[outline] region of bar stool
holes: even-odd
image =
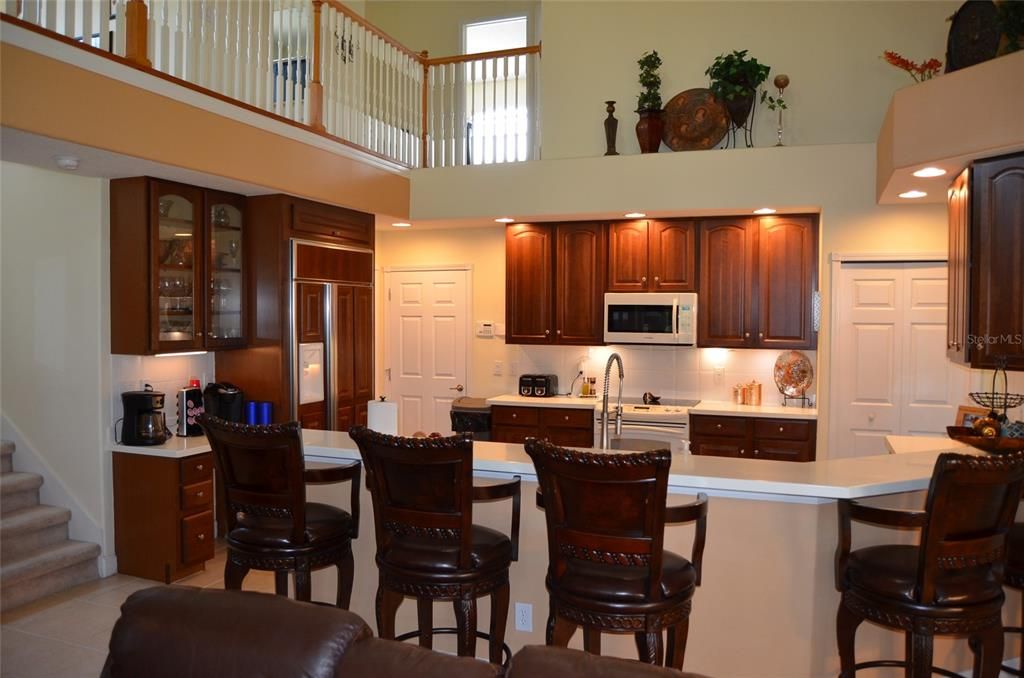
[[[287,596],[289,573],[294,573],[296,600],[311,600],[311,571],[330,566],[338,568],[336,606],[347,609],[350,603],[354,573],[351,540],[358,536],[361,465],[358,461],[348,465],[319,469],[305,469],[299,422],[267,426],[247,426],[204,415],[200,422],[213,450],[217,472],[223,480],[228,529],[227,536],[228,555],[225,566],[225,588],[238,590],[250,569],[275,571],[275,593]],[[306,501],[305,484],[331,484],[351,480],[351,513],[330,505]]]
[[[407,438],[382,434],[360,426],[348,432],[358,446],[365,465],[374,512],[379,583],[375,605],[379,637],[402,640],[418,636],[420,645],[431,649],[433,633],[456,633],[459,656],[474,656],[477,637],[489,640],[489,660],[496,664],[506,663],[511,653],[504,641],[509,602],[509,567],[518,557],[520,510],[520,479],[492,486],[473,487],[473,442],[470,434],[441,438]],[[512,498],[511,538],[490,528],[473,524],[473,502],[498,500]],[[417,600],[419,630],[395,638],[396,611],[406,595]],[[453,601],[457,629],[433,629],[432,624],[432,604],[434,600]],[[477,631],[477,598],[486,595],[491,597],[490,633]]]
[[[939,456],[934,469],[924,511],[907,511],[866,506],[850,500],[838,501],[839,539],[836,555],[836,586],[842,595],[837,615],[836,630],[842,678],[851,678],[858,669],[888,666],[904,667],[909,678],[925,678],[934,672],[947,677],[960,675],[931,665],[934,634],[967,634],[974,659],[975,678],[998,678],[1002,661],[1003,641],[1000,611],[1005,597],[1002,588],[1006,537],[1014,519],[1024,479],[1024,453],[990,456],[945,453]],[[854,651],[856,629],[865,619],[906,633],[906,660],[884,660],[856,663]],[[851,524],[853,520],[894,528],[921,529],[920,545],[883,545],[851,550]]]
[[[1015,523],[1011,528],[1007,537],[1007,556],[1004,574],[1004,586],[1024,592],[1024,523]],[[1024,633],[1024,605],[1022,605],[1022,621],[1020,626],[1003,627],[1003,632],[1020,634]],[[1002,671],[1015,676],[1024,676],[1023,668],[1016,668],[1002,665]]]
[[[662,631],[668,634],[666,665],[680,670],[683,665],[692,599],[701,578],[701,566],[706,534],[707,496],[701,493],[693,504],[666,508],[668,473],[671,460],[670,450],[638,453],[588,453],[557,446],[528,437],[525,447],[534,463],[539,478],[538,505],[545,509],[550,560],[545,583],[551,599],[546,638],[547,645],[566,646],[579,625],[584,628],[584,648],[599,655],[601,633],[634,633],[640,661],[661,665],[664,648]],[[663,549],[665,524],[697,521],[691,561]]]

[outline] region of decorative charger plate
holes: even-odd
[[[693,88],[677,94],[669,101],[664,110],[663,142],[674,151],[693,150],[705,150],[715,147],[725,136],[729,127],[729,117],[725,108],[708,88]]]
[[[783,394],[790,397],[803,397],[813,381],[813,367],[806,355],[799,351],[794,350],[780,354],[774,365],[774,379],[779,391]]]

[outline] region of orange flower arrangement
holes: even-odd
[[[895,51],[888,50],[883,53],[883,57],[887,63],[907,72],[912,77],[915,82],[921,82],[932,78],[937,75],[943,64],[939,59],[932,58],[920,64],[904,57]]]

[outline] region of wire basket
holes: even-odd
[[[1017,407],[1024,404],[1024,394],[1008,393],[978,392],[973,392],[969,394],[972,400],[980,406],[999,411],[1003,411]]]

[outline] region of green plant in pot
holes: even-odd
[[[640,118],[636,126],[637,139],[642,153],[656,153],[660,146],[662,138],[663,120],[662,100],[660,92],[661,80],[658,70],[663,61],[655,50],[644,54],[638,61],[639,69],[639,82],[643,89],[638,97],[637,112]]]
[[[736,128],[745,128],[753,106],[757,90],[766,79],[770,71],[770,67],[759,63],[754,57],[747,57],[748,50],[741,50],[717,56],[705,73],[710,79],[709,88],[725,106]],[[752,139],[748,139],[748,145],[752,145]]]

